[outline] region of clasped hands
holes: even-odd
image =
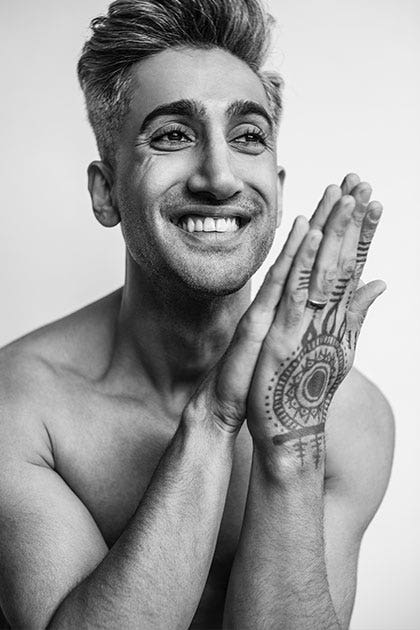
[[[322,458],[323,439],[329,404],[337,388],[352,366],[358,336],[368,309],[386,287],[381,279],[360,286],[360,279],[371,243],[382,212],[381,203],[370,200],[371,187],[354,174],[348,174],[340,186],[328,185],[309,223],[305,217],[297,217],[279,256],[268,272],[254,300],[239,322],[232,340],[224,356],[208,375],[192,398],[191,404],[205,409],[206,418],[220,429],[235,436],[246,416],[253,443],[263,450],[293,448],[303,466],[309,456],[317,468]]]

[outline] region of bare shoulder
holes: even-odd
[[[378,387],[357,370],[353,368],[337,392],[332,403],[327,426],[327,485],[332,493],[343,498],[359,522],[361,529],[365,528],[373,517],[383,498],[390,478],[394,448],[394,417],[390,404]]]
[[[118,296],[116,292],[75,312],[70,315],[34,331],[0,349],[0,430],[2,434],[0,441],[5,445],[5,437],[9,448],[11,438],[22,448],[25,442],[24,435],[33,446],[35,435],[42,434],[45,441],[45,419],[47,415],[51,418],[60,408],[66,388],[73,374],[78,374],[80,384],[82,379],[94,379],[105,369],[111,350],[113,328],[118,309]]]
[[[93,377],[95,371],[99,371],[108,361],[113,339],[113,333],[118,314],[121,297],[120,289],[60,319],[42,327],[12,342],[0,350],[0,364],[4,367],[12,362],[14,368],[19,367],[24,368],[24,364],[28,362],[36,362],[40,368],[42,362],[57,367],[61,365],[84,371]]]

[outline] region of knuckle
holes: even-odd
[[[281,270],[274,266],[272,266],[268,271],[266,277],[267,279],[270,284],[281,285],[284,283],[284,275]]]
[[[341,267],[342,271],[346,277],[351,277],[354,273],[356,269],[356,259],[353,257],[349,258],[347,258],[343,260]]]
[[[295,310],[290,310],[286,312],[285,323],[285,327],[288,328],[292,328],[296,327],[299,323],[301,319],[301,313]]]
[[[244,340],[248,343],[260,343],[264,337],[265,323],[265,319],[256,313],[251,312],[244,315],[238,325],[234,334],[233,343]]]
[[[328,268],[321,268],[317,270],[317,279],[318,277],[317,286],[318,291],[324,296],[327,297],[332,290],[336,280],[337,276],[336,271]]]
[[[359,206],[358,205],[352,215],[352,220],[354,225],[358,228],[362,226],[365,216],[366,212],[365,208]]]
[[[290,294],[289,299],[291,306],[300,309],[300,307],[306,303],[308,292],[306,289],[294,289]]]
[[[376,225],[373,226],[364,224],[363,226],[362,233],[362,238],[364,242],[366,242],[370,243],[372,240],[376,230]]]
[[[244,419],[245,410],[243,404],[233,401],[219,400],[212,405],[211,413],[213,418],[225,428],[228,427],[237,428],[238,423]]]
[[[253,327],[253,316],[247,313],[242,318],[236,328],[234,335],[233,342],[237,342],[249,336],[252,331]]]

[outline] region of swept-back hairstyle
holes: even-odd
[[[101,158],[112,164],[114,160],[117,136],[129,106],[132,65],[154,54],[172,47],[219,48],[224,49],[242,60],[260,77],[266,92],[274,121],[278,123],[282,105],[281,96],[282,80],[278,74],[261,70],[270,46],[273,18],[265,10],[261,0],[117,0],[110,5],[106,16],[97,17],[91,21],[92,36],[84,45],[78,65],[78,77],[85,96],[89,119],[95,134]]]

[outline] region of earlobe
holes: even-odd
[[[280,225],[282,216],[283,196],[283,189],[285,177],[286,173],[283,167],[279,166],[276,168],[278,169],[277,174],[278,172],[277,181],[277,218],[276,227],[278,228]]]
[[[114,202],[112,193],[113,183],[113,177],[112,170],[103,161],[93,161],[88,168],[88,187],[92,202],[93,211],[98,221],[105,227],[112,227],[116,225],[120,222],[120,215]]]

